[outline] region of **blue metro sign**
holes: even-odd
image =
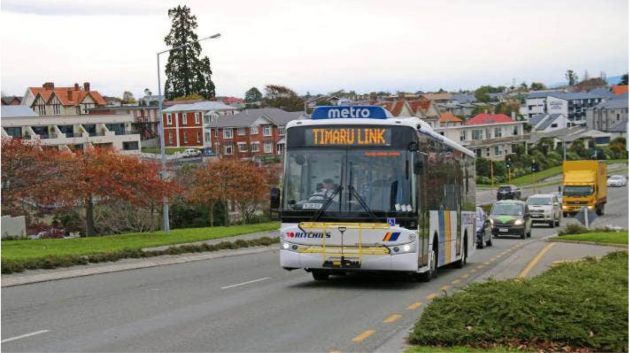
[[[387,119],[389,116],[387,111],[383,107],[377,106],[320,106],[315,108],[311,115],[312,120],[327,119],[337,119],[356,118],[379,119]]]

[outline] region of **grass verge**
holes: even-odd
[[[579,262],[561,264],[529,280],[490,281],[472,284],[452,296],[437,298],[426,308],[410,336],[410,343],[425,346],[464,346],[476,348],[491,348],[499,346],[532,350],[555,351],[573,351],[583,348],[592,351],[628,351],[628,253],[617,252],[606,255],[601,259],[587,258]]]
[[[505,347],[501,346],[493,347],[487,349],[483,348],[473,348],[465,346],[439,347],[440,346],[415,346],[407,349],[404,353],[510,353],[527,352],[525,351],[514,348]]]
[[[90,255],[102,253],[109,253],[124,250],[137,250],[145,248],[186,243],[223,238],[244,234],[275,230],[280,228],[278,222],[269,222],[259,224],[237,225],[226,227],[217,227],[174,229],[168,234],[162,232],[138,233],[70,239],[13,240],[9,241],[2,241],[2,264],[7,260],[40,260],[52,256],[73,256]]]
[[[167,155],[171,155],[177,153],[177,152],[181,152],[189,148],[190,147],[181,147],[177,148],[165,148],[165,152]],[[160,154],[160,147],[142,147],[142,152],[145,153]]]
[[[1,267],[1,273],[6,274],[18,272],[22,272],[26,269],[51,269],[61,267],[68,267],[76,265],[86,265],[90,263],[111,262],[126,258],[142,258],[166,255],[176,255],[184,253],[190,253],[214,251],[243,248],[257,246],[267,246],[279,242],[278,238],[263,237],[258,239],[246,240],[241,239],[231,242],[224,241],[216,244],[200,244],[173,246],[163,250],[155,250],[143,251],[140,249],[126,249],[108,252],[86,255],[56,255],[33,259],[11,260],[2,260]]]
[[[560,237],[551,239],[554,241],[564,241],[562,240],[578,241],[596,243],[607,244],[624,245],[628,245],[628,231],[622,231],[616,232],[608,231],[606,232],[593,232],[578,234],[564,235]]]

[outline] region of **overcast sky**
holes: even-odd
[[[210,57],[218,95],[242,96],[252,85],[262,89],[266,83],[283,84],[301,93],[324,93],[340,89],[364,92],[379,90],[399,91],[472,89],[482,84],[507,85],[524,81],[563,82],[565,69],[572,68],[581,78],[585,70],[593,77],[603,71],[610,76],[628,72],[628,0],[478,0],[474,1],[380,0],[256,0],[204,1],[185,1],[197,17],[199,38],[219,32],[222,38],[203,42],[203,54]],[[165,48],[163,40],[169,29],[168,9],[184,2],[165,0],[56,0],[2,0],[1,25],[1,81],[3,93],[22,95],[27,87],[53,80],[57,86],[69,86],[76,82],[88,81],[103,94],[121,96],[124,90],[130,90],[138,97],[146,87],[157,93],[156,52]]]

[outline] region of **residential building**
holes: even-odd
[[[560,129],[545,133],[537,132],[532,132],[528,141],[528,145],[536,145],[542,138],[550,138],[553,142],[553,149],[556,149],[560,145],[565,144],[566,148],[570,147],[575,140],[583,140],[585,148],[589,149],[595,146],[603,146],[608,145],[613,135],[612,134],[590,129],[580,126],[573,126],[566,128]]]
[[[450,103],[454,100],[451,94],[447,92],[439,92],[437,93],[428,93],[422,94],[422,98],[432,101],[435,103]]]
[[[221,102],[211,101],[202,101],[189,104],[176,104],[168,108],[163,110],[163,121],[164,127],[165,145],[169,147],[181,147],[185,146],[194,147],[210,147],[212,144],[209,130],[211,118],[230,116],[236,114],[237,108],[225,104]]]
[[[410,101],[408,103],[411,109],[412,115],[421,119],[428,123],[432,127],[438,127],[438,120],[440,116],[440,112],[436,105],[432,101],[427,99],[421,98],[421,99]]]
[[[550,132],[555,130],[567,128],[569,124],[568,118],[562,114],[556,114],[540,114],[536,115],[529,119],[529,123],[532,128],[531,132]]]
[[[411,107],[407,101],[403,99],[398,99],[400,100],[392,101],[378,102],[375,104],[384,108],[389,111],[395,117],[401,116],[403,117],[407,116],[408,117],[413,116],[413,113]]]
[[[90,147],[111,147],[123,153],[139,153],[141,148],[140,135],[135,132],[132,126],[134,119],[131,115],[85,115],[63,116],[39,116],[26,106],[2,106],[1,133],[2,137],[11,138],[19,138],[37,143],[44,148],[56,148],[62,150],[75,150]]]
[[[601,103],[594,107],[589,108],[586,112],[586,125],[589,129],[593,129],[610,133],[614,126],[615,134],[623,133],[624,132],[619,130],[624,128],[627,125],[621,122],[628,122],[628,95],[627,93]]]
[[[222,158],[257,159],[263,159],[283,154],[285,145],[285,126],[289,121],[306,118],[303,112],[289,112],[276,108],[261,108],[259,109],[247,109],[232,116],[223,116],[213,117],[209,130],[213,140],[213,150]]]
[[[611,89],[613,94],[619,96],[619,95],[628,94],[629,90],[628,89],[628,85],[615,85],[611,87]]]
[[[28,87],[21,104],[32,108],[39,116],[63,116],[88,114],[90,109],[95,107],[104,106],[108,104],[98,91],[90,90],[90,82],[85,82],[82,87],[75,83],[73,87],[55,87],[54,82],[48,82],[39,87]]]
[[[14,96],[6,96],[1,98],[1,105],[20,105],[22,100],[22,97]]]
[[[601,94],[586,92],[579,92],[573,93],[569,92],[547,91],[542,91],[538,92],[533,92],[528,95],[526,99],[524,112],[528,120],[535,115],[542,114],[561,114],[567,117],[572,124],[584,124],[586,117],[586,110],[598,104],[608,97]]]
[[[438,126],[441,127],[447,127],[458,126],[462,125],[463,121],[464,120],[456,116],[449,112],[442,112],[438,120]]]
[[[159,131],[158,106],[130,105],[122,105],[120,106],[109,106],[92,108],[89,110],[89,114],[96,115],[129,115],[133,116],[135,120],[132,127],[140,134],[142,140],[145,140],[155,138],[159,136]]]
[[[512,153],[512,146],[516,144],[521,144],[527,141],[528,136],[525,134],[524,127],[525,121],[515,121],[509,117],[503,114],[490,114],[482,113],[468,120],[461,125],[435,128],[435,131],[462,145],[475,152],[477,157],[481,157],[494,160],[503,160],[505,156]]]

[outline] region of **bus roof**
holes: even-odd
[[[447,138],[435,132],[429,124],[416,117],[397,117],[393,118],[380,119],[360,118],[350,118],[320,119],[316,120],[308,119],[294,120],[289,122],[286,126],[287,129],[298,126],[323,126],[346,125],[374,125],[405,126],[410,127],[421,133],[429,136],[445,144],[454,149],[474,158],[475,154],[470,150]]]

